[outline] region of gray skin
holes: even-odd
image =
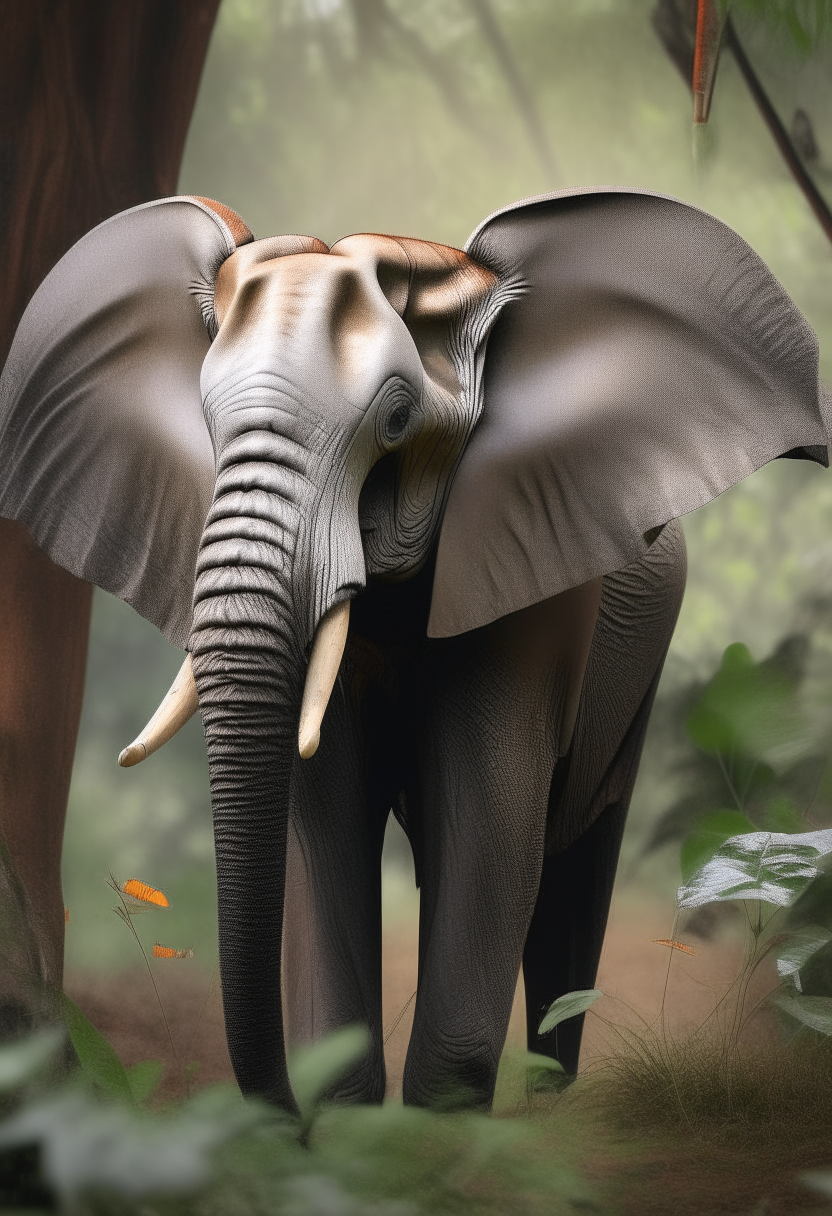
[[[594,986],[624,822],[655,688],[680,605],[686,577],[684,539],[678,523],[671,523],[644,557],[627,568],[456,638],[428,639],[425,634],[432,570],[408,584],[373,586],[355,601],[349,639],[317,754],[294,768],[290,837],[284,977],[289,1041],[304,1045],[349,1022],[365,1023],[372,1033],[370,1054],[329,1096],[343,1100],[380,1101],[385,1092],[380,970],[380,855],[388,808],[393,804],[414,845],[421,890],[418,994],[404,1077],[404,1101],[419,1104],[490,1106],[522,958],[531,1050],[557,1058],[568,1072],[576,1072],[583,1018],[574,1018],[541,1039],[536,1030],[549,1003],[564,992]]]
[[[384,824],[391,805],[409,830],[422,882],[419,989],[405,1079],[406,1101],[490,1103],[518,970],[523,961],[531,1046],[577,1067],[580,1020],[541,1041],[535,1030],[545,1005],[566,990],[593,985],[623,825],[653,693],[681,600],[685,553],[676,519],[777,455],[825,460],[827,438],[813,333],[758,257],[720,222],[674,201],[632,192],[569,193],[520,204],[485,221],[463,252],[408,239],[360,236],[327,248],[309,237],[253,241],[237,216],[198,199],[167,200],[120,215],[83,238],[46,279],[23,318],[0,385],[0,516],[20,522],[58,566],[120,595],[191,652],[209,760],[217,862],[221,972],[229,1050],[241,1089],[294,1110],[284,1044],[283,999],[292,1039],[301,1042],[358,1019],[371,1027],[371,1054],[334,1092],[345,1099],[380,1100],[384,1087],[380,1016],[379,861]],[[310,644],[322,615],[343,599],[355,600],[350,636],[314,758],[298,759],[298,719]]]

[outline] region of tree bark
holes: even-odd
[[[127,207],[175,193],[182,153],[219,0],[0,0],[0,276],[0,365],[5,360],[16,326],[33,292],[62,254],[91,227]]]
[[[96,224],[127,207],[174,193],[189,122],[219,0],[0,0],[0,367],[4,363],[19,319],[38,285],[67,249]],[[64,920],[59,855],[83,689],[91,587],[53,564],[33,543],[21,525],[0,519],[0,834],[9,853],[0,849],[0,929],[28,917],[28,940],[38,958],[32,982],[61,987]],[[44,1015],[35,997],[20,998],[19,983],[0,967],[0,1038],[13,1032],[12,1022],[41,1021]],[[20,954],[21,932],[15,931],[13,944]]]

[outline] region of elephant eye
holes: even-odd
[[[391,442],[398,440],[404,432],[410,419],[412,410],[411,403],[405,400],[399,402],[387,416],[384,423],[384,434],[386,439]]]

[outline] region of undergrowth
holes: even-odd
[[[503,1117],[419,1110],[390,1101],[379,1107],[327,1106],[326,1094],[368,1049],[365,1029],[349,1026],[295,1055],[289,1066],[300,1113],[295,1119],[257,1102],[245,1102],[233,1086],[213,1086],[193,1094],[154,980],[153,987],[172,1047],[183,1099],[165,1103],[156,1092],[163,1066],[148,1060],[125,1070],[115,1051],[68,997],[62,997],[63,1030],[51,1028],[0,1048],[0,1210],[73,1216],[466,1216],[608,1213],[612,1216],[764,1216],[832,1212],[832,1115],[832,998],[829,987],[832,829],[819,828],[777,789],[775,800],[755,808],[749,790],[775,787],[780,779],[766,755],[776,714],[794,716],[794,686],[734,646],[689,712],[688,733],[704,757],[716,765],[735,806],[701,812],[684,841],[677,914],[669,937],[654,940],[668,951],[668,979],[674,959],[699,952],[677,937],[695,931],[703,909],[722,909],[722,929],[744,929],[745,947],[738,973],[698,1029],[683,1036],[673,1033],[664,1005],[653,1024],[637,1014],[638,1027],[618,1025],[598,1011],[599,989],[566,993],[553,1002],[538,1028],[541,1039],[567,1018],[587,1014],[605,1021],[616,1049],[573,1082],[550,1057],[509,1051],[501,1066],[498,1107]],[[148,900],[167,907],[164,894],[136,880],[110,883],[119,896],[118,914],[137,942],[152,981],[154,972],[132,921]],[[80,1067],[56,1081],[68,1034]],[[162,957],[191,957],[192,950],[156,946]]]
[[[588,1088],[613,1120],[638,1133],[672,1132],[707,1139],[730,1134],[732,1142],[763,1150],[766,1144],[823,1144],[826,1158],[832,1159],[832,1042],[815,1038],[795,1041],[786,1048],[778,1043],[743,1048],[726,1067],[720,1043],[709,1033],[693,1034],[677,1040],[655,1032],[633,1034],[629,1045],[594,1070]]]

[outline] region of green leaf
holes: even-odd
[[[55,1192],[61,1211],[78,1211],[77,1199],[86,1192],[102,1190],[135,1199],[151,1195],[184,1192],[205,1185],[211,1175],[217,1147],[264,1119],[262,1107],[240,1104],[238,1094],[210,1113],[192,1101],[179,1108],[172,1119],[147,1118],[124,1106],[100,1103],[84,1092],[63,1091],[38,1102],[28,1103],[0,1124],[0,1148],[36,1144],[41,1147],[40,1158],[44,1181]],[[134,1205],[109,1206],[107,1211],[135,1212]]]
[[[745,755],[759,757],[769,748],[793,740],[802,729],[794,698],[796,682],[778,666],[766,661],[756,665],[746,645],[735,643],[725,650],[720,668],[705,688],[687,720],[687,732],[692,741],[704,751],[729,756]]]
[[[112,1096],[132,1104],[133,1095],[128,1074],[112,1046],[83,1013],[70,997],[62,992],[61,999],[63,1016],[82,1069],[91,1079]]]
[[[521,1058],[524,1066],[529,1069],[542,1070],[560,1073],[565,1073],[563,1067],[557,1060],[543,1054],[527,1051]]]
[[[806,820],[792,800],[784,795],[772,800],[765,809],[763,820],[765,829],[773,832],[800,833],[806,825]]]
[[[683,882],[687,883],[696,871],[709,861],[723,843],[734,836],[754,832],[757,828],[748,817],[739,811],[726,809],[713,812],[702,819],[694,830],[682,843],[680,861]]]
[[[754,670],[753,659],[747,646],[737,643],[728,647],[724,652],[720,669],[708,684],[690,714],[686,724],[689,737],[701,749],[710,752],[729,752],[734,742],[733,719],[736,715],[737,701],[742,702],[742,696]]]
[[[355,1025],[336,1030],[317,1043],[298,1050],[289,1061],[290,1077],[294,1094],[302,1115],[307,1118],[315,1108],[324,1092],[366,1055],[369,1047],[369,1035],[365,1026]]]
[[[0,1093],[9,1093],[20,1087],[37,1075],[53,1056],[64,1039],[64,1032],[57,1028],[40,1029],[24,1039],[0,1047]]]
[[[788,993],[778,993],[771,998],[771,1002],[807,1026],[828,1036],[832,1036],[832,998]]]
[[[563,995],[555,1000],[546,1013],[538,1028],[538,1035],[546,1034],[563,1021],[583,1013],[603,994],[599,989],[591,990],[577,990]]]
[[[734,836],[724,842],[704,865],[692,875],[688,883],[677,890],[678,908],[691,908],[714,902],[742,899],[755,899],[781,906],[789,906],[819,872],[816,860],[832,852],[832,828],[799,834],[755,832]]]
[[[527,1082],[530,1092],[541,1093],[559,1093],[570,1085],[574,1078],[566,1073],[561,1064],[556,1060],[543,1054],[527,1051],[522,1058],[526,1071]]]
[[[832,931],[816,925],[811,925],[791,933],[787,942],[778,952],[776,958],[777,971],[782,978],[792,975],[796,986],[800,991],[799,971],[812,956],[832,939]]]
[[[136,1063],[126,1070],[129,1084],[133,1098],[137,1104],[142,1104],[155,1090],[161,1081],[165,1067],[163,1063],[159,1061],[148,1060]]]

